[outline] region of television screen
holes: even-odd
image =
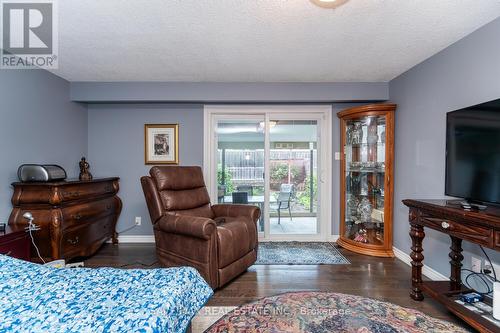
[[[500,100],[494,101],[452,112],[447,114],[447,138],[446,161],[446,195],[463,198],[475,202],[486,202],[500,204]]]

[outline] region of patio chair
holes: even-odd
[[[246,192],[233,192],[232,195],[232,204],[248,204],[248,193]]]
[[[291,206],[291,202],[293,191],[293,184],[281,184],[280,188],[280,192],[277,199],[276,203],[270,205],[270,208],[276,210],[278,214],[278,224],[280,224],[281,214],[281,210],[288,210],[290,219],[292,222]]]
[[[224,198],[226,193],[226,186],[224,185],[219,185],[218,188],[218,202],[224,202]]]

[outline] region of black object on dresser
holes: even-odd
[[[492,206],[483,211],[471,210],[465,210],[460,206],[460,201],[448,200],[403,200],[404,204],[409,207],[410,236],[412,240],[411,252],[412,278],[412,287],[410,295],[413,300],[420,301],[424,299],[423,292],[442,303],[449,310],[480,332],[498,332],[498,327],[480,315],[456,303],[455,299],[463,292],[471,292],[462,283],[461,276],[462,262],[464,258],[462,254],[462,239],[495,250],[500,250],[500,209]],[[439,231],[450,236],[450,251],[449,256],[451,268],[450,281],[422,281],[423,258],[423,241],[425,236],[424,227]]]
[[[111,178],[95,179],[91,181],[69,181],[34,183],[13,182],[14,191],[12,199],[13,208],[9,220],[9,225],[25,228],[28,224],[28,220],[23,217],[24,212],[30,212],[34,218],[34,223],[41,229],[33,232],[33,237],[42,257],[47,261],[61,259],[69,260],[76,257],[89,256],[95,253],[103,243],[112,238],[114,243],[117,243],[116,224],[123,204],[117,194],[119,190],[119,178]],[[37,257],[33,256],[33,261],[38,261]]]
[[[29,234],[21,227],[6,226],[5,230],[0,232],[0,254],[10,256],[15,258],[24,260],[28,261],[31,259],[30,250],[30,243]]]

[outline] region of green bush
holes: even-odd
[[[272,184],[280,184],[288,182],[288,165],[284,164],[275,164],[271,166],[270,175],[270,180]],[[290,168],[290,174],[292,183],[299,183],[304,179],[299,179],[303,172],[302,172],[301,168],[293,164]]]
[[[284,180],[284,179],[288,177],[288,166],[283,164],[277,164],[279,165],[274,165],[271,167],[270,178],[271,178],[271,182],[280,182]]]
[[[311,176],[308,176],[305,181],[305,188],[303,192],[301,192],[297,193],[297,199],[298,201],[304,208],[309,209],[311,201],[312,200],[314,200],[317,196],[317,177],[313,175],[313,198],[310,197],[310,189],[311,183],[310,185]],[[313,204],[315,207],[314,203]]]
[[[218,165],[217,175],[217,179],[218,185],[224,185],[226,186],[226,193],[232,193],[234,189],[234,186],[232,180],[232,176],[230,172],[226,169],[225,169],[223,174],[222,165]],[[223,175],[224,173],[225,183],[223,184]]]

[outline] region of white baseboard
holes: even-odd
[[[335,242],[339,239],[339,235],[330,235],[330,237],[328,239],[329,242]]]
[[[268,239],[264,239],[262,236],[258,237],[260,242],[289,242],[293,241],[300,242],[336,242],[340,235],[335,235],[325,236],[321,237],[317,235],[294,235],[280,234],[278,235],[271,235]]]
[[[422,273],[430,279],[434,281],[438,281],[449,280],[449,278],[428,266],[424,264],[423,268],[422,269]],[[397,258],[405,263],[410,266],[411,266],[411,258],[408,254],[397,248],[393,247],[393,251],[396,257]]]
[[[118,238],[119,243],[155,243],[155,240],[154,235],[120,235]]]

